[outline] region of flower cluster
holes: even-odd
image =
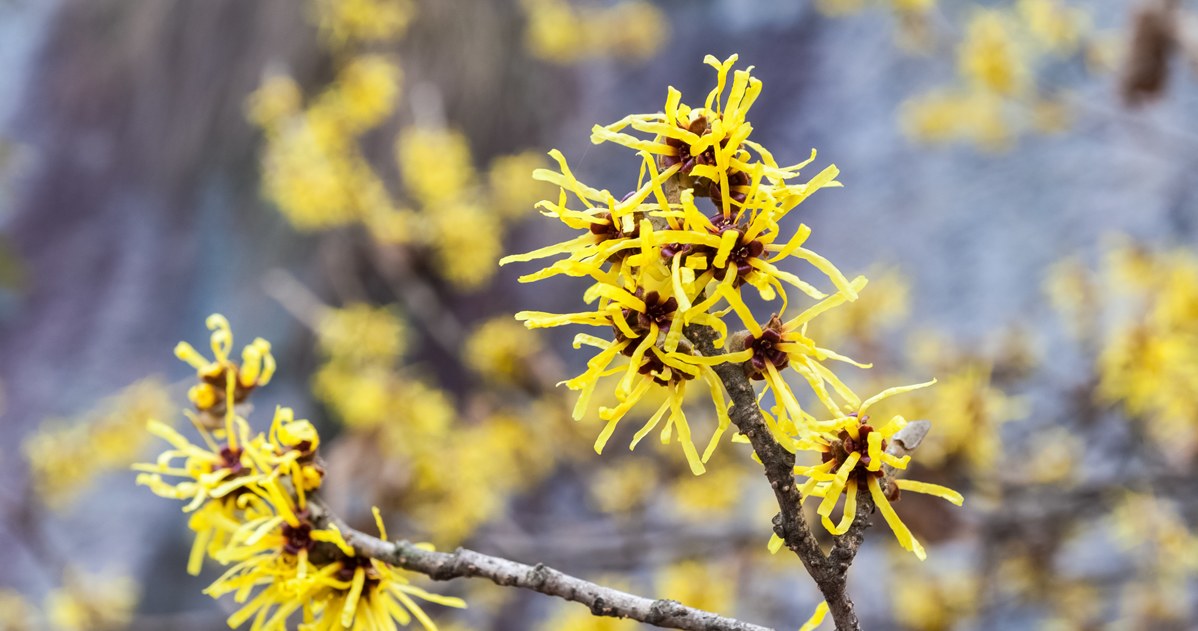
[[[153,378],[136,382],[101,404],[98,412],[74,419],[50,419],[23,441],[22,450],[29,462],[31,477],[40,501],[57,510],[67,508],[100,475],[107,471],[123,470],[136,461],[151,439],[145,433],[146,421],[169,413],[172,406],[165,384]]]
[[[399,503],[407,511],[421,513],[421,532],[436,533],[439,541],[449,545],[460,543],[504,508],[506,497],[539,481],[551,470],[554,462],[538,452],[536,444],[526,439],[528,423],[508,408],[482,409],[484,404],[458,405],[456,397],[409,363],[406,335],[410,326],[397,314],[398,308],[353,304],[341,308],[327,307],[314,327],[322,357],[313,379],[313,394],[346,429],[338,451],[329,455],[329,467],[358,467],[347,463],[384,461],[387,473],[354,483],[363,496],[378,498],[385,508]],[[465,358],[484,375],[514,382],[522,379],[523,354],[533,345],[507,344],[522,337],[485,325],[480,333],[467,339]],[[509,320],[502,324],[517,327],[516,334],[535,336]],[[343,470],[339,479],[356,477]]]
[[[416,618],[427,629],[436,629],[415,598],[453,607],[465,606],[459,599],[433,595],[412,585],[401,571],[375,559],[358,556],[339,530],[312,510],[309,500],[323,482],[324,470],[316,455],[321,439],[311,422],[296,419],[290,408],[276,408],[269,432],[254,433],[237,409],[254,387],[267,383],[275,365],[268,344],[259,338],[243,349],[241,364],[229,359],[234,340],[227,319],[215,314],[208,319],[214,358],[210,360],[185,343],[176,346],[176,355],[197,369],[200,383],[189,394],[197,412],[186,412],[201,440],[198,445],[162,422],[150,421],[149,430],[172,446],[153,462],[135,465],[139,482],[158,495],[187,502],[188,525],[196,534],[188,565],[189,574],[197,575],[206,557],[229,567],[205,592],[215,598],[230,593],[241,607],[228,618],[233,628],[251,621],[253,630],[284,630],[294,616],[303,615],[303,629],[388,629]],[[376,519],[383,537],[387,536],[376,509]]]
[[[417,9],[411,0],[310,0],[311,14],[335,60],[333,81],[313,95],[305,95],[297,81],[286,75],[269,76],[248,100],[249,119],[263,132],[262,177],[264,194],[298,231],[319,232],[359,225],[367,229],[375,242],[388,250],[406,248],[431,260],[429,267],[456,287],[467,291],[480,288],[494,276],[506,222],[541,196],[540,184],[526,177],[527,172],[543,164],[543,157],[526,152],[496,158],[486,173],[478,174],[467,138],[458,131],[435,124],[405,125],[395,139],[395,163],[403,184],[401,195],[394,192],[394,176],[374,166],[363,144],[394,118],[403,101],[403,70],[395,55],[378,53],[382,44],[393,44],[403,36]]]
[[[787,232],[782,223],[796,207],[817,189],[836,186],[837,167],[829,166],[805,182],[798,177],[815,156],[800,164],[780,166],[770,151],[750,138],[753,129],[747,115],[763,86],[748,70],[733,70],[737,56],[721,61],[709,55],[704,61],[716,70],[716,84],[700,107],[685,104],[680,92],[670,87],[662,112],[629,116],[610,125],[593,127],[592,142],[611,142],[637,151],[641,171],[635,188],[620,197],[580,182],[558,150],[550,152],[560,170],[536,170],[534,177],[560,186],[559,199],[540,202],[540,210],[582,234],[568,241],[504,259],[501,263],[563,257],[520,280],[526,283],[556,276],[584,277],[592,283],[582,296],[590,310],[561,314],[525,310],[515,316],[531,328],[578,324],[597,327],[609,335],[578,334],[573,346],[597,348],[582,374],[563,383],[579,393],[573,417],[582,419],[606,382],[614,399],[599,406],[598,415],[606,423],[594,446],[601,452],[623,418],[641,401],[653,400],[657,407],[631,439],[632,447],[660,426],[663,443],[677,439],[693,473],[700,474],[731,423],[723,386],[714,368],[722,364],[742,364],[748,376],[763,383],[774,404],[761,412],[775,439],[790,451],[822,453],[825,464],[795,469],[808,477],[807,494],[823,498],[820,511],[829,530],[841,533],[851,521],[858,483],[868,486],[905,548],[923,552],[891,510],[878,473],[883,463],[902,468],[906,463],[885,453],[885,440],[905,423],[900,417],[879,431],[868,426],[865,410],[878,398],[924,385],[893,389],[864,402],[829,368],[833,362],[868,367],[820,345],[808,335],[808,323],[841,305],[856,300],[867,279],[848,279],[828,260],[803,246],[812,231],[804,225]],[[695,444],[697,430],[683,410],[689,385],[705,383],[717,422],[701,455]],[[831,419],[819,420],[801,402],[786,377],[797,374]],[[756,298],[776,306],[776,312],[762,323],[747,304],[750,287]],[[824,279],[813,283],[784,268],[795,260],[807,263]],[[937,494],[959,502],[961,497],[943,488],[906,482],[902,488]],[[827,518],[841,495],[847,493],[845,517],[838,526]],[[796,292],[811,304],[789,318],[791,297]],[[698,341],[713,336],[716,353],[703,354]],[[729,322],[735,319],[747,330],[729,335]],[[830,294],[816,285],[831,285]]]
[[[1091,56],[1099,55],[1101,43],[1091,28],[1089,14],[1083,9],[1054,0],[1019,0],[1008,8],[973,9],[961,29],[956,56],[958,79],[954,85],[941,87],[912,98],[904,103],[902,118],[906,132],[917,140],[934,143],[965,141],[990,149],[1003,148],[1018,131],[1027,130],[1051,133],[1068,127],[1070,111],[1063,93],[1042,87],[1036,75],[1081,53]]]
[[[613,57],[628,60],[639,60],[653,57],[668,39],[668,22],[662,11],[649,2],[642,0],[625,0],[606,6],[573,6],[570,0],[521,0],[521,5],[528,20],[525,36],[525,45],[529,52],[538,58],[561,64],[567,64],[600,57]]]
[[[1082,342],[1095,349],[1096,397],[1101,404],[1117,404],[1127,417],[1138,422],[1169,460],[1186,461],[1198,452],[1198,405],[1191,394],[1198,385],[1198,255],[1183,247],[1157,252],[1123,238],[1115,240],[1108,249],[1105,269],[1096,274],[1074,258],[1065,259],[1054,268],[1046,288],[1056,307]]]

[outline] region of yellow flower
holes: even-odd
[[[1020,16],[1024,21],[1029,32],[1038,42],[1047,48],[1062,55],[1069,54],[1077,50],[1081,38],[1088,25],[1088,15],[1080,9],[1066,6],[1061,0],[1019,0],[1017,7]]]
[[[302,106],[302,94],[297,83],[290,76],[270,75],[250,97],[247,104],[247,113],[251,122],[266,130],[275,131],[280,124],[298,113]]]
[[[517,383],[522,379],[528,378],[530,371],[529,361],[543,350],[540,339],[525,328],[511,322],[510,318],[502,317],[488,320],[476,329],[466,340],[464,353],[467,364],[480,375],[487,379],[503,383]]]
[[[402,73],[396,62],[384,56],[367,54],[354,57],[338,70],[334,84],[319,95],[312,107],[312,116],[327,116],[349,134],[359,134],[378,125],[394,111],[401,85]]]
[[[18,592],[8,589],[0,589],[0,631],[34,631],[37,612],[36,608],[23,596]]]
[[[407,192],[434,214],[440,212],[439,205],[459,198],[470,188],[475,186],[476,175],[468,141],[460,131],[429,127],[410,127],[399,136],[396,146],[397,161]]]
[[[493,277],[497,269],[496,263],[502,253],[502,227],[495,215],[472,203],[452,203],[430,210],[427,214],[431,237],[431,244],[435,251],[436,269],[441,276],[459,288],[466,290],[478,289]]]
[[[910,137],[920,142],[941,143],[964,140],[989,150],[999,150],[1005,148],[1009,142],[1012,131],[1002,96],[986,90],[973,89],[962,91],[935,91],[907,100],[901,108],[900,117],[903,130]]]
[[[46,616],[54,627],[63,631],[115,631],[126,628],[131,619],[139,599],[140,586],[130,577],[92,574],[72,567],[66,570],[63,579],[63,585],[48,594],[45,603]]]
[[[743,496],[742,471],[732,466],[716,467],[707,475],[700,478],[683,476],[670,484],[670,494],[681,513],[697,519],[703,519],[715,515],[729,515],[737,508]],[[725,607],[715,607],[714,610],[720,610]],[[691,605],[705,609],[709,608],[696,605]]]
[[[395,622],[406,626],[415,618],[426,631],[436,631],[437,627],[415,600],[418,599],[448,607],[462,608],[466,606],[462,599],[433,594],[410,584],[405,572],[391,567],[379,561],[351,555],[327,566],[336,570],[322,580],[320,589],[312,596],[318,603],[317,620],[306,627],[307,631],[328,631],[346,629],[361,630],[393,627]],[[374,513],[382,540],[389,540],[378,510],[374,508]]]
[[[22,450],[30,464],[30,471],[39,499],[55,509],[63,509],[104,471],[127,467],[139,457],[149,441],[145,429],[147,421],[167,415],[171,407],[165,384],[156,379],[147,379],[133,384],[97,406],[98,410],[82,419],[67,421],[52,420],[44,423],[37,431],[23,441]]]
[[[950,631],[961,620],[967,618],[975,611],[977,590],[976,579],[969,574],[936,574],[931,567],[915,566],[909,562],[898,565],[894,570],[894,574],[903,576],[901,580],[895,580],[890,591],[895,617],[906,629],[922,631]]]
[[[263,192],[298,230],[321,230],[360,221],[385,223],[399,212],[386,188],[357,145],[358,137],[381,122],[393,112],[400,87],[401,71],[391,59],[377,55],[362,55],[351,58],[339,68],[335,81],[313,100],[306,109],[300,109],[298,89],[290,79],[271,78],[249,99],[250,118],[264,129],[266,140],[262,161]]]
[[[241,403],[255,388],[268,384],[276,368],[275,360],[271,354],[269,342],[259,337],[242,349],[242,362],[238,364],[229,358],[234,344],[229,322],[223,315],[214,314],[205,321],[211,331],[210,344],[214,357],[210,361],[186,342],[179,342],[174,351],[176,356],[196,369],[200,383],[189,390],[188,397],[199,411],[216,415],[225,414],[230,420],[233,416],[227,402]]]
[[[397,39],[402,36],[415,14],[414,3],[410,0],[314,0],[315,19],[325,40],[336,46],[363,43],[379,42]]]
[[[233,405],[224,405],[224,425],[214,429],[189,413],[203,446],[197,446],[174,429],[152,420],[148,430],[172,445],[152,463],[133,465],[140,473],[137,481],[161,496],[187,501],[188,527],[196,533],[187,569],[197,575],[206,556],[230,568],[205,591],[214,598],[229,594],[242,606],[227,619],[231,628],[249,623],[251,631],[283,631],[294,626],[293,618],[303,617],[302,629],[380,629],[419,620],[428,631],[436,628],[414,598],[451,606],[465,606],[459,599],[433,595],[409,584],[405,574],[381,562],[357,557],[335,525],[324,526],[309,509],[308,498],[323,484],[324,470],[317,456],[321,438],[312,423],[295,417],[291,408],[277,407],[269,431],[251,435],[247,421],[236,414]],[[260,385],[270,378],[262,355],[269,348],[263,340],[249,347],[240,367],[228,359],[233,336],[224,317],[209,317],[214,360],[209,361],[185,343],[177,347],[177,354],[195,367],[201,380],[224,379],[227,399],[232,402],[238,385]],[[333,348],[344,352],[344,322],[329,324]],[[76,605],[56,604],[64,620],[84,619],[85,610]],[[399,335],[382,355],[386,362],[398,353]],[[420,418],[413,434],[428,433],[428,419]],[[473,442],[488,449],[498,441],[485,438]],[[394,326],[384,318],[381,330],[394,332]],[[381,534],[386,539],[378,509],[374,510]]]
[[[654,492],[660,476],[655,465],[651,461],[644,459],[635,459],[615,466],[603,466],[590,476],[590,496],[595,505],[604,513],[626,514],[646,504]],[[682,478],[686,480],[695,478]]]
[[[1028,85],[1027,64],[1022,48],[1015,38],[1013,25],[1007,17],[997,11],[979,10],[971,18],[958,53],[959,72],[973,84],[984,90],[1007,96],[1021,94]]]
[[[641,0],[623,0],[607,7],[575,7],[567,0],[522,0],[521,5],[528,20],[525,36],[525,44],[530,53],[541,59],[562,64],[575,63],[584,59],[608,56],[634,60],[645,59],[654,55],[668,38],[668,24],[663,13],[652,4]]]
[[[710,326],[717,332],[716,348],[723,348],[728,329],[722,317],[734,310],[755,338],[764,335],[741,295],[743,285],[752,286],[765,301],[781,298],[781,311],[786,311],[790,287],[826,304],[802,315],[793,324],[796,328],[837,302],[855,299],[864,279],[851,282],[830,262],[803,246],[811,231],[803,225],[786,237],[778,224],[816,189],[836,185],[837,168],[830,166],[806,183],[789,183],[808,162],[780,168],[768,150],[747,139],[752,129],[744,116],[762,88],[760,81],[741,69],[726,86],[735,56],[722,63],[709,56],[705,61],[717,70],[717,85],[702,108],[690,109],[676,90],[670,89],[664,113],[630,116],[612,125],[593,128],[593,142],[612,142],[638,150],[642,170],[636,188],[619,200],[610,191],[594,189],[577,180],[560,151],[549,152],[560,168],[556,171],[538,170],[533,176],[561,187],[557,202],[543,201],[537,207],[583,234],[574,239],[501,260],[501,264],[566,255],[547,267],[519,279],[528,282],[563,275],[593,280],[583,297],[595,310],[564,314],[523,311],[516,316],[531,328],[581,324],[611,330],[614,339],[579,334],[574,345],[599,348],[584,373],[563,383],[580,393],[573,416],[582,418],[601,379],[620,376],[613,387],[617,405],[599,407],[600,418],[607,422],[595,445],[600,451],[625,415],[652,390],[664,390],[667,398],[632,439],[633,446],[664,421],[662,440],[670,443],[675,430],[693,472],[700,473],[729,423],[722,387],[711,366],[754,358],[753,340],[720,356],[702,357],[684,333],[688,325]],[[688,382],[701,376],[708,385],[718,424],[705,452],[700,456],[682,405]],[[803,259],[829,278],[838,291],[834,299],[779,265],[789,258]],[[788,352],[821,360],[839,355],[800,341],[796,330]],[[701,211],[695,201],[705,195],[716,205],[715,215]],[[683,189],[674,198],[665,192],[669,180]],[[625,127],[654,136],[650,141],[623,132]],[[813,369],[820,384],[829,379],[825,369]],[[571,195],[585,206],[581,211],[568,207]],[[771,383],[781,391],[781,377],[771,376]]]
[[[819,187],[835,185],[836,167],[830,167],[810,184],[789,186],[784,182],[797,176],[800,169],[813,160],[781,168],[767,149],[749,139],[753,127],[747,120],[747,113],[762,91],[762,82],[751,75],[752,68],[735,71],[730,84],[727,76],[739,57],[735,54],[722,62],[708,54],[704,61],[717,71],[717,85],[707,96],[704,107],[693,108],[681,102],[682,94],[674,88],[669,88],[663,113],[631,115],[607,126],[596,125],[592,130],[592,143],[611,142],[656,156],[666,175],[678,174],[695,178],[693,195],[710,197],[725,220],[744,212],[743,207],[779,205],[779,217]],[[623,132],[626,128],[654,136],[650,141]],[[666,202],[659,197],[658,201],[666,208]]]
[[[810,444],[813,449],[822,452],[822,463],[814,466],[795,466],[795,473],[808,479],[799,488],[802,497],[818,497],[822,499],[817,509],[822,524],[832,534],[843,534],[855,520],[858,487],[866,485],[874,501],[902,547],[912,552],[922,561],[926,556],[924,549],[897,515],[890,503],[901,490],[934,495],[961,506],[963,499],[959,493],[939,485],[903,479],[893,480],[889,488],[883,489],[881,481],[884,477],[883,464],[901,470],[906,468],[910,456],[896,457],[886,452],[887,441],[908,423],[902,416],[895,416],[885,425],[875,429],[867,413],[871,406],[891,396],[930,386],[934,381],[921,384],[890,388],[862,402],[850,413],[830,421],[832,428],[821,427],[818,433],[803,435],[799,439]],[[830,517],[841,495],[845,497],[841,521],[834,523]],[[776,534],[770,545],[775,549],[782,543]],[[830,409],[835,415],[841,412],[837,409]]]
[[[532,179],[531,174],[545,164],[544,157],[537,152],[528,151],[518,154],[496,158],[490,164],[487,175],[491,206],[502,216],[510,218],[521,218],[540,200],[545,198],[545,183]]]
[[[403,356],[407,350],[407,327],[403,320],[395,314],[393,307],[377,307],[367,304],[359,303],[323,312],[317,324],[316,333],[321,351],[333,361],[365,362],[369,361],[392,362]]]
[[[691,561],[686,561],[665,567],[658,575],[658,596],[678,601],[687,606],[707,611],[718,612],[727,611],[734,606],[736,595],[735,582],[727,580],[731,568]]]

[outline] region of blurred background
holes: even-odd
[[[185,574],[192,534],[178,505],[134,486],[129,466],[162,448],[143,428],[148,417],[179,424],[191,370],[170,353],[178,339],[205,346],[204,316],[224,312],[241,342],[267,337],[281,365],[277,380],[257,396],[251,423],[265,428],[274,404],[290,405],[322,429],[329,499],[354,526],[370,529],[370,505],[382,506],[393,536],[477,549],[783,629],[798,627],[820,599],[794,556],[766,552],[773,498],[746,448],[730,445],[716,453],[706,476],[692,477],[678,452],[647,442],[630,454],[619,435],[601,458],[590,448],[599,423],[568,420],[574,396],[553,384],[580,371],[585,358],[568,347],[574,330],[527,332],[510,317],[517,310],[573,311],[583,284],[567,280],[523,286],[498,257],[558,241],[564,234],[530,209],[552,191],[528,178],[559,147],[586,182],[621,193],[635,174],[635,159],[589,140],[591,125],[661,108],[669,84],[699,102],[713,83],[702,56],[739,54],[766,86],[751,115],[756,137],[788,164],[819,150],[814,168],[837,164],[845,188],[818,192],[799,209],[817,252],[872,281],[860,300],[818,326],[825,345],[875,365],[847,377],[864,390],[938,377],[938,386],[894,400],[889,411],[934,423],[910,477],[949,485],[967,496],[963,509],[908,494],[896,508],[930,552],[923,564],[901,550],[883,525],[870,530],[849,582],[866,629],[1195,629],[1198,418],[1198,97],[1193,74],[1198,32],[1184,2],[1152,1],[718,0],[0,0],[0,442],[0,629],[222,629],[233,604],[200,593],[221,569]],[[636,623],[591,618],[586,608],[478,581],[440,586],[468,600],[468,611],[432,611],[444,630],[637,629]]]

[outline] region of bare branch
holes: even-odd
[[[350,528],[315,497],[310,504],[315,522],[336,525],[357,553],[441,581],[459,578],[485,578],[498,585],[522,588],[586,605],[595,616],[627,618],[660,627],[696,631],[772,631],[767,628],[685,606],[674,600],[645,598],[576,578],[541,564],[533,566],[461,548],[452,553],[429,550],[406,541],[388,542]]]

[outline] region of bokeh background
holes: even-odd
[[[863,388],[939,378],[937,387],[894,401],[893,411],[934,423],[911,477],[950,485],[966,494],[964,509],[906,496],[897,509],[930,551],[924,564],[903,553],[883,525],[873,528],[849,580],[866,629],[1186,629],[1195,627],[1198,412],[1198,99],[1193,74],[1195,23],[1183,2],[1157,1],[713,0],[0,0],[0,451],[0,629],[221,629],[234,605],[200,593],[221,568],[191,578],[184,570],[192,536],[177,505],[135,487],[129,465],[156,453],[145,419],[180,422],[189,369],[170,354],[176,341],[204,342],[206,315],[224,312],[242,339],[271,339],[281,370],[249,419],[263,427],[274,404],[290,405],[323,430],[330,500],[355,526],[369,527],[369,506],[383,507],[391,532],[446,548],[463,545],[783,629],[798,627],[819,599],[795,558],[766,552],[772,497],[748,451],[729,444],[701,477],[691,477],[677,450],[646,443],[630,454],[619,435],[601,458],[590,449],[598,424],[568,420],[572,396],[553,385],[584,363],[568,346],[574,331],[526,332],[510,318],[517,309],[570,310],[582,291],[576,282],[523,286],[497,258],[563,237],[530,207],[553,192],[528,178],[556,146],[587,181],[617,191],[636,174],[623,153],[588,142],[591,125],[661,108],[668,84],[697,100],[713,82],[702,56],[739,54],[766,86],[752,113],[755,135],[783,161],[839,165],[844,189],[820,191],[799,209],[817,252],[872,281],[860,300],[820,326],[828,345],[875,364],[850,378]],[[445,630],[633,629],[636,623],[591,619],[585,608],[490,585],[458,581],[445,588],[469,600],[469,610],[432,612]]]

